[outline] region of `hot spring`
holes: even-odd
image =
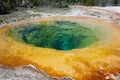
[[[4,26],[4,27],[0,28],[0,64],[2,64],[6,66],[21,66],[30,64],[35,66],[38,70],[41,70],[47,73],[48,75],[61,78],[62,77],[71,77],[76,80],[103,80],[105,79],[105,75],[110,74],[118,74],[120,69],[120,29],[118,25],[117,25],[112,21],[103,20],[99,19],[85,17],[75,16],[69,16],[67,17],[57,17],[43,18],[35,20],[24,21],[18,22]],[[101,70],[102,67],[102,72]]]
[[[88,46],[94,42],[97,41],[97,37],[94,30],[90,29],[88,26],[84,26],[78,23],[70,21],[48,21],[44,22],[41,22],[31,23],[24,25],[22,25],[14,27],[11,29],[9,31],[10,36],[11,36],[16,40],[23,42],[27,44],[31,44],[38,47],[49,48],[60,50],[69,50],[79,48],[83,48]]]

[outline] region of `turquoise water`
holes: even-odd
[[[29,44],[31,44],[38,47],[49,48],[60,50],[69,50],[79,48],[83,48],[88,46],[94,42],[95,40],[96,42],[96,34],[94,34],[94,31],[84,26],[82,26],[79,24],[74,22],[66,21],[52,21],[48,22],[38,23],[34,23],[23,25],[17,26],[12,28],[12,29],[9,30],[9,33],[15,40]]]

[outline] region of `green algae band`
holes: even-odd
[[[38,47],[49,48],[60,50],[69,50],[79,48],[83,48],[91,44],[95,41],[97,40],[96,35],[93,30],[84,26],[82,26],[79,24],[74,22],[66,21],[48,21],[50,22],[46,21],[48,22],[39,23],[39,22],[23,25],[17,26],[10,29],[10,33],[13,38],[18,41],[25,42],[23,43],[31,44]]]

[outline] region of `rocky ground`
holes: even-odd
[[[21,11],[14,12],[8,15],[0,15],[0,27],[1,27],[9,23],[12,23],[25,20],[36,19],[45,17],[58,16],[85,16],[95,18],[106,20],[114,21],[115,22],[119,25],[120,25],[120,7],[87,7],[79,6],[75,5],[77,6],[72,6],[68,9],[65,8],[61,9],[53,8],[55,9],[51,8],[38,8],[37,6],[37,8],[21,10]],[[35,68],[33,67],[35,66],[30,65],[18,67],[6,67],[2,65],[0,65],[0,80],[72,80],[72,79],[67,77],[61,78],[57,78],[48,76],[45,72],[41,71],[39,71]],[[120,76],[116,76],[116,77],[112,75],[112,76],[114,79],[115,80],[120,80]],[[111,75],[110,76],[106,76],[106,80],[110,80],[109,79]]]
[[[39,8],[39,7],[31,9],[28,8],[28,9],[17,11],[12,13],[8,15],[0,15],[0,25],[1,27],[9,23],[12,23],[24,20],[35,19],[46,17],[57,16],[85,16],[89,17],[102,19],[109,20],[115,20],[120,21],[120,7],[89,7],[79,6],[75,5],[77,6],[72,6],[69,8]]]
[[[11,67],[6,67],[2,65],[0,65],[0,80],[73,80],[70,78],[66,78],[68,77],[61,78],[51,77],[47,75],[44,71],[38,71],[34,66],[30,65],[23,66],[19,67],[13,67],[15,68]]]

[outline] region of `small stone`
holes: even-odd
[[[109,80],[110,78],[111,77],[107,76],[106,75],[105,80]]]

